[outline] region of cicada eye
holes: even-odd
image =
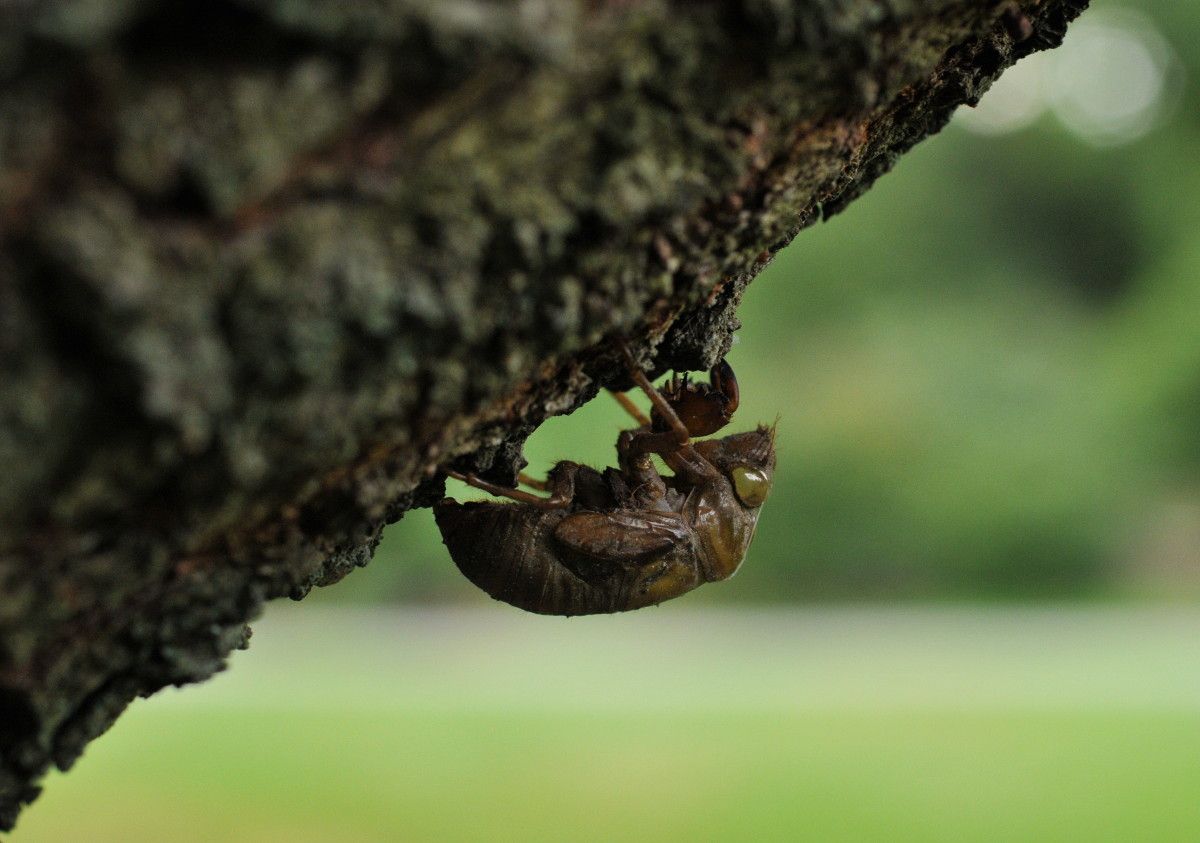
[[[767,472],[762,469],[743,466],[739,466],[732,469],[730,473],[737,496],[747,507],[756,508],[762,505],[770,491],[771,479]]]

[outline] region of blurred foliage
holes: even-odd
[[[745,398],[734,427],[779,418],[779,474],[748,563],[733,584],[701,591],[693,600],[1200,594],[1200,170],[1193,159],[1200,140],[1200,106],[1194,81],[1200,77],[1200,16],[1192,5],[1153,0],[1139,7],[1175,55],[1162,58],[1178,97],[1162,124],[1126,145],[1092,146],[1048,112],[1025,129],[1003,135],[972,134],[956,119],[945,133],[903,158],[895,171],[841,215],[801,234],[750,288],[740,314],[745,324],[731,358]],[[426,512],[415,512],[389,531],[373,566],[327,594],[333,600],[429,599],[439,596],[484,600],[455,571]],[[611,465],[617,431],[627,420],[602,396],[571,418],[551,420],[528,443],[531,471],[542,472],[559,458]],[[1122,9],[1117,3],[1097,2],[1085,18]]]

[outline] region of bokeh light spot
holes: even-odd
[[[975,108],[961,108],[955,116],[955,124],[975,134],[996,136],[1014,133],[1029,127],[1048,111],[1081,140],[1097,147],[1118,146],[1138,140],[1166,120],[1178,98],[1180,76],[1175,52],[1153,23],[1140,12],[1125,8],[1093,9],[1073,24],[1061,48],[1028,57],[1004,73]]]
[[[1047,94],[1057,117],[1066,127],[1085,141],[1098,146],[1121,145],[1138,139],[1159,125],[1166,112],[1168,82],[1175,60],[1172,48],[1145,17],[1130,10],[1112,10],[1083,18],[1076,24],[1061,51],[1054,54],[1047,80]]]
[[[962,107],[956,112],[955,121],[958,125],[974,133],[984,135],[1006,135],[1029,127],[1047,111],[1048,104],[1042,93],[1043,64],[1040,55],[1030,57],[1007,70],[985,95],[976,107]]]

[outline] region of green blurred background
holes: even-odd
[[[748,290],[732,362],[742,386],[741,426],[779,418],[779,473],[749,558],[736,579],[637,615],[567,621],[527,616],[495,604],[458,575],[424,510],[391,527],[373,564],[295,607],[273,606],[230,673],[202,687],[140,703],[25,815],[13,840],[444,840],[448,839],[1177,840],[1200,840],[1200,93],[1200,7],[1190,1],[1148,0],[1137,6],[1100,1],[1073,27],[1062,49],[1028,59],[840,216],[803,233]],[[603,396],[569,418],[551,420],[526,449],[535,474],[563,458],[610,465],[623,414]]]

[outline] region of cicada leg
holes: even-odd
[[[543,484],[551,489],[551,497],[545,498],[518,489],[501,486],[482,479],[472,474],[465,474],[454,471],[447,471],[447,475],[496,496],[510,499],[545,509],[568,508],[574,497],[575,475],[578,467],[576,463],[564,462],[558,464],[552,472],[552,482]]]
[[[690,440],[690,434],[686,426],[680,419],[664,396],[656,389],[633,357],[627,345],[623,344],[620,347],[631,376],[636,384],[646,395],[669,429],[661,436],[668,436],[676,449],[687,446]]]
[[[621,349],[633,380],[646,395],[667,427],[666,431],[654,431],[646,424],[641,430],[624,432],[618,440],[618,453],[622,469],[638,480],[654,486],[662,482],[648,460],[649,454],[658,454],[675,473],[684,475],[693,482],[711,479],[720,473],[690,446],[690,432],[668,401],[653,385],[633,357],[627,345],[622,344]]]
[[[724,406],[724,410],[726,417],[732,416],[739,406],[740,402],[740,392],[737,380],[732,367],[722,358],[710,371],[710,384],[715,391],[722,395]]]
[[[651,424],[651,419],[641,411],[625,393],[610,391],[610,393],[613,397],[630,416],[642,427],[649,428]]]
[[[641,431],[650,431],[653,421],[624,393],[610,391],[611,395],[638,424]],[[645,453],[659,453],[671,468],[676,470],[674,451],[679,447],[675,435],[669,435],[668,451],[656,450],[653,446]],[[622,464],[624,470],[633,472],[645,481],[653,470],[642,466],[634,467],[631,462]],[[632,375],[638,380],[641,370],[637,367],[627,349],[623,348]],[[638,385],[648,394],[658,395],[658,391],[652,386],[646,387],[649,382],[643,375]],[[625,453],[619,442],[617,451]],[[623,436],[622,441],[628,438]]]
[[[522,472],[518,474],[518,482],[522,484],[543,492],[549,492],[551,487],[549,482],[545,480],[540,480]]]

